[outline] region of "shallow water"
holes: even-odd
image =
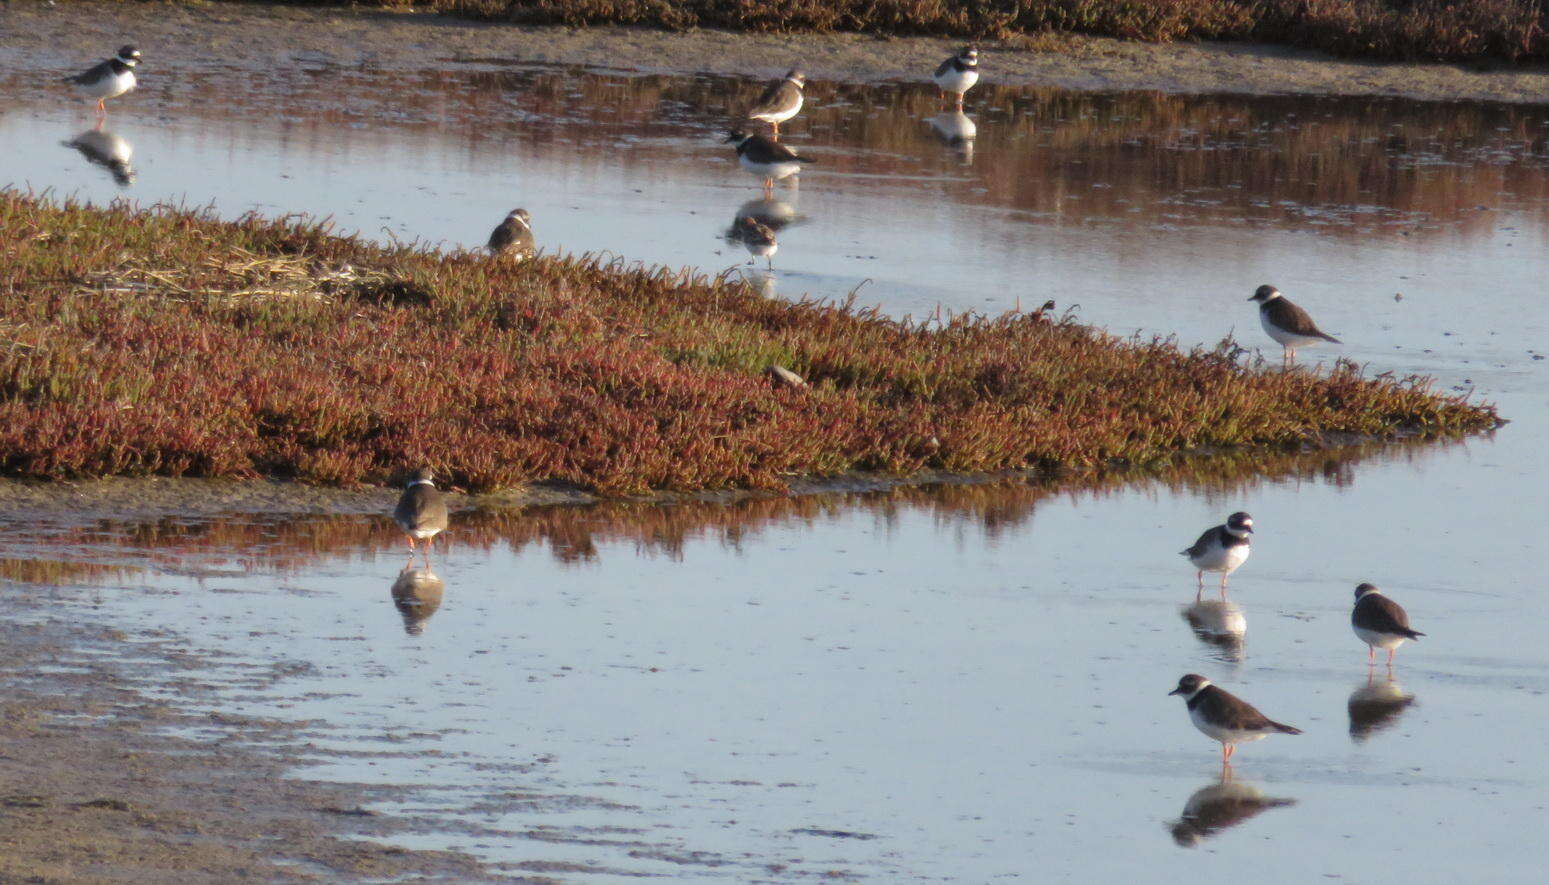
[[[668,508],[618,506],[463,517],[435,565],[442,598],[412,634],[393,598],[403,561],[386,519],[172,519],[144,525],[82,521],[12,526],[0,567],[16,590],[11,616],[71,618],[114,625],[135,641],[171,632],[229,662],[228,687],[185,704],[315,722],[304,774],[425,787],[417,806],[444,820],[413,843],[461,849],[582,882],[640,873],[699,879],[1049,880],[1196,879],[1537,879],[1547,771],[1540,758],[1549,654],[1535,637],[1549,610],[1533,579],[1549,482],[1538,441],[1549,428],[1544,352],[1545,114],[1539,109],[1368,101],[975,91],[972,161],[931,134],[932,96],[917,87],[818,87],[788,138],[821,161],[785,199],[802,221],[782,230],[773,288],[836,298],[855,288],[893,314],[1080,303],[1080,316],[1125,335],[1136,329],[1208,343],[1235,329],[1248,344],[1264,341],[1246,295],[1272,280],[1347,343],[1324,351],[1482,393],[1514,421],[1493,438],[1283,467],[1272,480],[1156,482],[1101,492],[1050,494],[1018,484]],[[485,68],[416,74],[321,69],[228,93],[215,75],[178,94],[152,90],[116,105],[108,126],[134,144],[135,183],[126,190],[61,142],[90,125],[81,112],[28,93],[0,119],[12,180],[89,197],[213,201],[218,211],[331,213],[344,228],[474,247],[513,204],[532,210],[541,244],[718,270],[746,257],[717,237],[758,187],[715,141],[726,111],[758,89],[753,82]],[[1307,733],[1243,747],[1231,786],[1218,785],[1218,754],[1166,692],[1187,671],[1202,672]],[[1235,609],[1193,608],[1194,574],[1175,552],[1235,508],[1258,518],[1254,556],[1233,579]],[[1388,588],[1429,636],[1400,649],[1392,683],[1348,630],[1350,589],[1364,579]],[[241,678],[250,667],[290,673],[275,687]]]

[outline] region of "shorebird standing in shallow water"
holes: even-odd
[[[949,94],[955,96],[955,110],[962,112],[965,93],[975,85],[979,77],[977,48],[972,46],[964,46],[958,54],[945,60],[938,66],[933,75],[933,80],[940,90],[942,100]]]
[[[1249,535],[1253,533],[1253,519],[1245,512],[1232,513],[1226,523],[1206,530],[1192,546],[1179,552],[1196,567],[1198,584],[1196,602],[1201,598],[1203,587],[1203,575],[1205,571],[1221,572],[1220,590],[1222,599],[1226,598],[1228,576],[1245,562],[1251,552]]]
[[[1237,744],[1256,741],[1275,733],[1302,734],[1300,729],[1270,720],[1250,704],[1226,691],[1215,686],[1206,678],[1197,674],[1187,674],[1180,679],[1177,687],[1168,694],[1185,696],[1191,721],[1203,733],[1222,744],[1222,764],[1227,767]]]
[[[449,523],[448,508],[443,494],[434,486],[432,472],[428,469],[419,469],[409,482],[400,496],[393,515],[395,520],[407,537],[411,563],[417,548],[418,541],[423,540],[427,543],[424,554],[426,569],[430,568],[430,554],[434,536],[447,528]]]
[[[759,135],[751,135],[739,130],[732,130],[724,142],[735,144],[740,164],[744,169],[763,178],[763,187],[766,198],[772,196],[775,181],[795,175],[801,171],[801,165],[814,161],[800,156],[789,147]]]
[[[1416,639],[1425,635],[1410,628],[1407,614],[1401,606],[1386,596],[1374,584],[1362,583],[1355,588],[1355,602],[1351,620],[1353,632],[1368,646],[1368,665],[1375,665],[1375,649],[1382,648],[1388,651],[1388,666],[1392,667],[1393,657],[1397,647],[1407,640]]]
[[[778,251],[778,244],[775,232],[770,227],[749,215],[738,218],[731,233],[732,238],[741,243],[750,253],[749,265],[757,257],[765,257],[768,263],[768,268],[772,270],[772,256]]]
[[[501,223],[492,231],[486,247],[497,256],[508,256],[519,262],[535,252],[535,243],[531,225],[531,215],[524,209],[519,208],[511,211]]]
[[[82,97],[96,100],[96,111],[99,117],[106,115],[105,99],[118,97],[135,88],[136,80],[133,70],[140,60],[141,54],[133,45],[125,45],[119,49],[116,55],[77,75],[62,79],[66,82],[71,83]]]
[[[804,100],[803,90],[806,78],[803,72],[798,69],[791,69],[784,78],[769,85],[745,115],[746,119],[770,123],[771,129],[771,140],[778,140],[780,123],[792,118],[800,111]]]
[[[1267,334],[1284,348],[1283,359],[1286,366],[1294,364],[1296,349],[1323,341],[1335,343],[1340,343],[1338,339],[1320,330],[1307,312],[1284,297],[1278,289],[1270,285],[1261,285],[1249,300],[1259,303],[1261,323]]]

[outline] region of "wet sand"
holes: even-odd
[[[125,41],[135,41],[144,53],[144,88],[154,88],[156,70],[220,66],[324,64],[366,67],[423,69],[470,63],[564,64],[654,72],[772,75],[800,63],[812,78],[850,82],[921,79],[961,41],[852,35],[767,35],[700,30],[680,33],[630,28],[577,29],[488,24],[421,13],[216,3],[208,5],[67,2],[52,6],[18,0],[0,7],[0,28],[7,36],[0,60],[10,66],[72,71]],[[1024,41],[1030,48],[986,42],[985,81],[1103,91],[1144,90],[1191,93],[1302,94],[1396,96],[1439,101],[1466,100],[1536,103],[1549,93],[1549,71],[1528,68],[1474,69],[1456,65],[1346,61],[1313,51],[1252,44],[1152,44],[1062,35]]]
[[[374,814],[363,806],[397,797],[398,791],[288,778],[284,747],[303,741],[305,724],[230,717],[212,712],[203,718],[145,695],[136,686],[147,684],[194,699],[212,690],[200,675],[209,667],[171,640],[146,642],[141,636],[126,654],[125,636],[113,630],[87,632],[42,613],[38,623],[19,624],[7,617],[5,666],[0,669],[0,746],[0,881],[174,881],[397,879],[414,875],[471,882],[499,877],[471,858],[456,853],[406,850],[386,843],[412,825],[408,820]],[[9,612],[47,604],[13,583],[6,588]],[[284,677],[287,665],[278,661],[271,671],[245,674],[256,685]],[[181,736],[213,732],[219,736],[204,740]]]

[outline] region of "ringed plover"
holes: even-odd
[[[801,171],[802,164],[814,161],[800,156],[788,146],[759,135],[749,134],[739,130],[732,130],[724,142],[735,144],[740,164],[744,169],[763,178],[765,195],[773,194],[774,181],[795,175]]]
[[[749,264],[753,264],[753,258],[765,257],[768,262],[768,267],[772,270],[772,256],[779,250],[775,233],[769,226],[750,216],[744,216],[737,219],[732,232],[732,237],[746,248],[750,254]]]
[[[974,86],[979,77],[977,48],[970,45],[962,48],[958,54],[943,61],[936,69],[932,79],[940,90],[942,99],[949,94],[955,96],[955,110],[962,111],[965,93]]]
[[[1362,583],[1355,588],[1355,602],[1351,618],[1352,629],[1357,636],[1368,645],[1368,664],[1374,664],[1375,649],[1382,648],[1388,650],[1388,664],[1391,668],[1395,649],[1408,639],[1416,639],[1425,635],[1410,628],[1407,614],[1401,606],[1386,596],[1374,584]]]
[[[1187,674],[1180,679],[1177,687],[1168,695],[1181,695],[1185,697],[1191,721],[1203,733],[1222,744],[1222,764],[1227,766],[1237,744],[1260,740],[1274,733],[1302,734],[1300,729],[1270,720],[1250,704],[1226,691],[1215,686],[1206,678],[1197,674]]]
[[[426,568],[430,567],[429,558],[434,536],[448,527],[449,517],[447,505],[443,494],[434,486],[432,472],[423,468],[416,472],[401,494],[393,515],[396,522],[406,535],[409,545],[411,563],[419,540],[426,540],[425,560]]]
[[[530,214],[524,209],[519,208],[511,211],[506,217],[492,232],[487,243],[487,248],[497,256],[511,256],[515,261],[520,261],[532,255],[536,249],[530,221]]]
[[[77,75],[63,78],[64,82],[70,82],[83,97],[96,100],[96,109],[99,116],[106,116],[105,99],[118,97],[135,88],[136,80],[133,70],[140,60],[141,54],[133,45],[125,45],[119,49],[116,55]]]
[[[1340,343],[1338,339],[1320,330],[1307,312],[1283,296],[1279,290],[1271,285],[1261,285],[1249,299],[1259,303],[1261,324],[1268,335],[1284,347],[1284,361],[1286,365],[1294,364],[1296,348],[1314,344],[1320,341]]]
[[[1202,593],[1204,571],[1221,572],[1220,593],[1225,600],[1228,576],[1246,561],[1250,553],[1250,540],[1248,536],[1253,533],[1253,519],[1247,512],[1237,512],[1230,515],[1225,523],[1206,530],[1192,546],[1179,552],[1196,567],[1198,586],[1196,598],[1197,603]]]
[[[800,69],[791,69],[783,79],[771,83],[746,113],[746,119],[767,122],[772,126],[772,140],[777,140],[779,124],[795,116],[801,109],[804,98],[803,90],[806,79],[805,75]]]

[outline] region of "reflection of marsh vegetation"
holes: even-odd
[[[943,529],[979,532],[992,540],[1032,519],[1039,504],[1049,498],[1185,491],[1219,498],[1240,497],[1263,483],[1322,482],[1340,486],[1353,482],[1354,464],[1364,456],[1379,461],[1427,456],[1437,446],[1408,443],[1235,460],[1203,459],[1184,462],[1157,475],[1112,473],[1078,482],[1053,483],[1022,480],[902,486],[882,491],[755,497],[727,503],[691,500],[668,504],[636,502],[538,506],[515,510],[464,510],[454,513],[445,558],[455,561],[460,550],[547,548],[557,561],[574,564],[598,560],[607,545],[630,545],[634,554],[682,558],[691,542],[708,541],[735,548],[767,528],[795,523],[816,527],[858,509],[888,528],[912,512],[926,514]],[[208,518],[170,517],[154,520],[102,520],[72,528],[11,531],[12,540],[49,558],[0,560],[8,578],[39,583],[102,583],[142,568],[66,561],[67,555],[105,560],[144,557],[148,566],[219,568],[269,573],[306,571],[328,558],[382,554],[394,560],[401,537],[385,517],[243,516]],[[1220,624],[1228,633],[1233,622],[1225,617]]]
[[[799,148],[863,146],[865,151],[831,150],[820,157],[825,170],[900,178],[946,174],[964,179],[939,185],[951,199],[1014,208],[1048,224],[1101,224],[1134,230],[1179,223],[1251,224],[1356,236],[1380,230],[1430,236],[1443,227],[1449,236],[1491,233],[1498,221],[1487,209],[1516,208],[1543,217],[1549,202],[1549,137],[1531,106],[1414,102],[1395,99],[1106,94],[982,84],[972,92],[975,164],[969,177],[924,122],[938,113],[930,84],[844,85],[814,81],[803,114],[786,125]],[[280,104],[299,117],[280,134],[289,150],[303,153],[339,138],[331,130],[367,114],[382,128],[351,133],[351,144],[366,151],[374,138],[408,150],[414,136],[461,139],[470,150],[562,157],[565,164],[655,177],[684,175],[683,141],[699,142],[734,181],[742,177],[716,142],[726,123],[756,96],[762,82],[721,77],[629,76],[549,70],[397,72],[389,82],[370,72],[339,69],[297,80],[255,72],[253,88],[233,93],[224,77],[194,73],[187,84],[165,98],[168,113],[201,118],[230,114],[252,124],[230,130],[244,141],[268,124]],[[26,91],[28,84],[0,73],[0,86]],[[348,108],[337,101],[340,93],[352,95]]]
[[[0,191],[0,254],[12,286],[0,312],[10,343],[0,354],[0,468],[11,475],[54,479],[121,475],[286,476],[320,484],[386,483],[407,463],[429,464],[455,484],[478,490],[557,480],[613,495],[655,489],[786,488],[792,478],[862,471],[889,474],[1029,470],[1045,477],[1137,465],[1153,470],[1186,453],[1242,447],[1296,448],[1330,437],[1447,436],[1492,429],[1495,409],[1437,393],[1421,378],[1368,377],[1348,361],[1327,373],[1264,371],[1241,363],[1234,344],[1183,352],[1167,341],[1122,341],[1074,322],[1014,313],[915,323],[849,307],[764,300],[743,285],[682,272],[551,256],[515,264],[464,252],[446,254],[332,236],[319,224],[251,217],[225,223],[193,211],[60,206]],[[772,390],[761,375],[769,364],[783,365],[809,381],[808,391]]]

